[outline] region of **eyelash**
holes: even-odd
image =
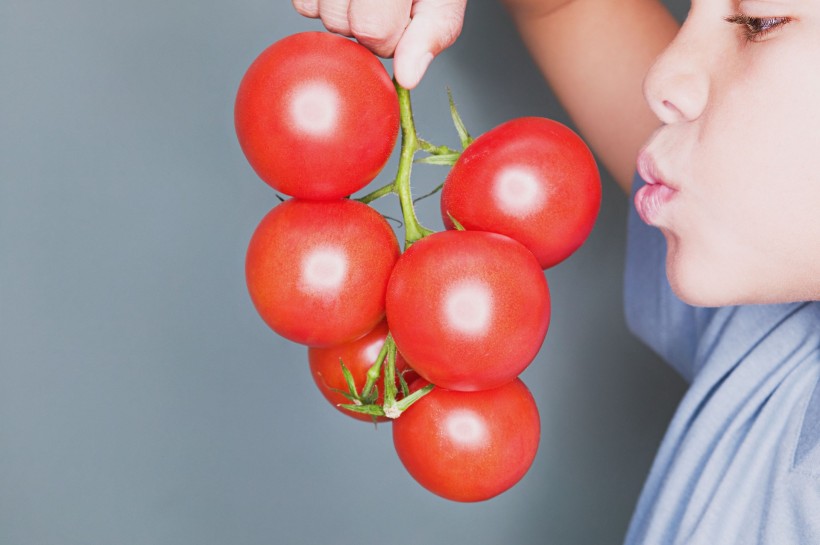
[[[749,42],[754,42],[762,40],[768,33],[791,21],[789,17],[763,17],[765,18],[751,17],[741,13],[724,18],[727,22],[739,25],[742,27],[745,39]]]

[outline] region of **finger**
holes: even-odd
[[[295,8],[298,13],[306,17],[313,18],[319,18],[319,0],[292,0],[293,7]]]
[[[350,0],[348,16],[352,35],[362,44],[378,55],[384,57],[392,57],[396,46],[410,20],[412,0]]]
[[[461,32],[467,0],[416,0],[411,11],[411,21],[397,44],[394,56],[394,73],[397,80],[401,85],[409,89],[413,88],[418,84],[433,58],[446,48],[453,44]]]
[[[319,15],[324,25],[329,31],[348,36],[352,36],[348,19],[348,11],[350,0],[319,0]]]

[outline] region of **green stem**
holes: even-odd
[[[409,91],[398,84],[394,78],[394,84],[396,88],[399,100],[402,136],[401,150],[397,175],[393,184],[395,192],[398,194],[405,224],[405,248],[433,232],[420,224],[416,216],[410,186],[411,172],[415,153],[421,149],[415,128],[413,117]]]
[[[448,155],[461,153],[457,150],[455,150],[445,145],[437,146],[420,138],[418,138],[419,145],[421,150],[434,155]]]
[[[391,183],[384,186],[369,193],[362,197],[356,199],[356,200],[365,204],[368,204],[384,196],[395,193],[395,185],[393,181]]]
[[[387,356],[386,360],[387,364],[384,369],[384,384],[385,388],[384,397],[384,402],[382,408],[384,416],[393,419],[397,418],[414,403],[433,389],[434,385],[430,384],[397,401],[396,396],[398,392],[396,385],[396,363],[397,349],[392,337],[389,336],[385,344],[388,348]]]
[[[436,387],[432,384],[427,384],[426,386],[412,393],[411,395],[404,398],[396,403],[396,408],[399,412],[400,415],[402,411],[403,412],[419,399],[427,394]]]
[[[386,339],[385,345],[387,349],[386,365],[384,369],[384,401],[383,406],[386,417],[394,418],[399,415],[395,414],[396,396],[397,392],[395,370],[396,352],[396,346],[391,336]]]
[[[416,217],[410,184],[412,167],[416,152],[423,150],[434,155],[447,156],[460,153],[445,146],[435,146],[418,138],[413,117],[409,91],[398,84],[393,78],[399,101],[402,138],[398,170],[394,181],[356,200],[367,204],[387,194],[394,193],[399,197],[405,228],[405,249],[422,238],[435,232],[421,225]],[[432,389],[431,385],[397,401],[398,389],[396,385],[396,367],[397,349],[392,335],[388,334],[384,344],[376,360],[368,370],[366,382],[359,398],[364,404],[345,404],[341,407],[360,413],[396,418],[412,403]],[[384,378],[383,406],[374,405],[374,388],[381,374]]]
[[[442,183],[438,185],[438,186],[428,193],[420,197],[415,198],[413,202],[415,203],[429,197],[442,190],[443,188],[444,183]]]
[[[385,343],[382,347],[373,365],[368,369],[366,381],[362,391],[361,397],[366,399],[370,396],[374,386],[381,374],[383,362],[388,353],[388,343],[392,343],[392,338],[389,333],[386,338]]]

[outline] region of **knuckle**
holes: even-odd
[[[356,39],[369,47],[381,50],[390,49],[391,45],[395,45],[395,31],[392,31],[390,27],[373,18],[357,18],[351,20],[350,25],[351,32]]]
[[[334,32],[348,36],[350,35],[350,25],[348,19],[347,6],[347,2],[326,2],[320,5],[319,15],[323,24],[329,31]]]
[[[349,35],[349,27],[346,20],[332,16],[328,16],[323,13],[321,16],[322,23],[323,23],[327,30],[340,34]]]

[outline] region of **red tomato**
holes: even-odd
[[[399,259],[389,281],[386,302],[387,319],[397,347],[408,363],[420,376],[437,385],[451,390],[481,390],[495,387],[514,379],[528,366],[540,348],[548,328],[550,313],[550,298],[544,274],[533,254],[517,242],[503,235],[476,231],[445,231],[428,236],[413,244]]]
[[[408,408],[393,424],[394,445],[401,461],[413,478],[428,490],[450,500],[466,502],[483,501],[504,492],[518,482],[531,466],[536,454],[540,437],[540,417],[533,397],[520,378],[497,388],[476,392],[457,392],[436,388]]]
[[[387,281],[400,252],[397,240],[390,226],[375,210],[359,202],[345,199],[327,202],[315,202],[292,199],[277,206],[265,216],[252,236],[246,258],[246,279],[251,298],[262,318],[277,333],[290,340],[311,346],[329,346],[347,343],[362,336],[372,329],[383,317]]]
[[[289,36],[268,47],[251,65],[240,83],[235,104],[235,126],[240,145],[252,167],[265,182],[285,194],[307,199],[328,200],[352,194],[370,182],[384,166],[393,149],[399,129],[399,110],[397,94],[389,76],[377,58],[359,43],[325,32],[307,32]]]
[[[340,360],[344,362],[352,376],[358,392],[361,393],[367,378],[367,372],[374,363],[382,348],[388,332],[387,324],[383,321],[363,337],[347,344],[326,348],[308,348],[309,364],[313,378],[322,395],[338,410],[353,418],[369,422],[374,421],[372,416],[353,412],[337,406],[341,404],[349,404],[353,402],[335,390],[349,391],[341,368]],[[397,377],[396,386],[401,392],[398,374],[407,369],[405,361],[397,353],[396,364]],[[379,394],[376,404],[383,405],[384,380],[383,375],[376,383]],[[405,374],[405,380],[409,382],[416,378],[412,370]],[[391,420],[385,417],[377,417],[376,420],[381,422]]]
[[[546,269],[567,258],[584,242],[591,231],[600,207],[601,195],[600,177],[594,157],[582,139],[564,125],[549,119],[530,117],[508,121],[477,138],[463,153],[451,170],[445,182],[441,200],[442,216],[447,227],[453,229],[448,213],[469,230],[482,230],[504,234],[520,242],[536,255],[542,268]]]

